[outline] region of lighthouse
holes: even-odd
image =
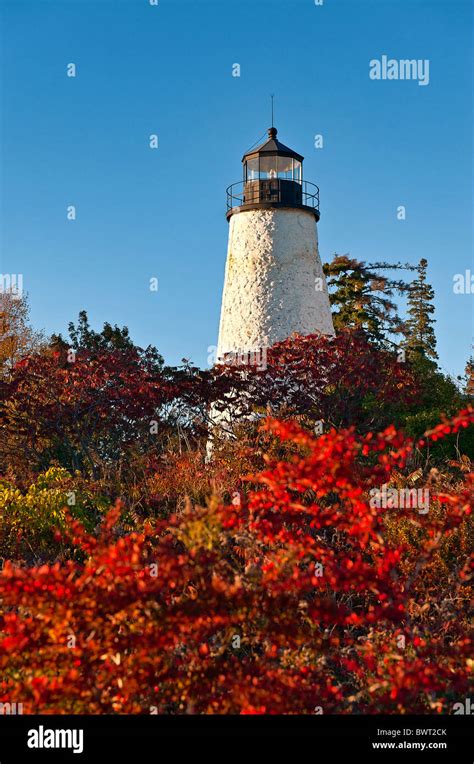
[[[229,223],[229,233],[217,352],[219,362],[227,356],[258,354],[295,333],[306,335],[316,333],[333,336],[334,332],[327,288],[318,249],[317,224],[320,218],[319,187],[303,178],[303,156],[278,141],[276,127],[270,127],[267,141],[243,155],[243,179],[227,188],[227,219]]]

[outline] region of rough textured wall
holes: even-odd
[[[284,208],[243,211],[232,215],[230,220],[229,241],[223,293],[217,356],[221,357],[226,352],[267,347],[290,336],[294,332],[305,335],[317,332],[328,334],[334,333],[326,285],[318,252],[317,231],[314,217],[310,212],[296,209]],[[318,283],[317,279],[322,279],[323,289]]]

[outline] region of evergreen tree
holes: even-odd
[[[362,328],[373,341],[380,345],[394,345],[388,336],[401,332],[402,322],[398,314],[398,309],[392,298],[395,293],[402,294],[409,288],[405,281],[387,277],[383,271],[398,269],[414,269],[410,265],[379,263],[369,264],[351,258],[347,255],[334,255],[332,262],[325,265],[323,269],[327,279],[330,303],[333,308],[333,320],[336,331],[345,327],[352,328]]]
[[[72,322],[69,323],[68,328],[72,346],[76,351],[82,348],[90,350],[104,350],[119,349],[123,350],[133,348],[133,343],[129,336],[129,331],[127,327],[120,328],[116,324],[113,328],[107,321],[104,324],[103,330],[99,333],[95,331],[90,327],[87,312],[83,310],[79,314],[77,326]]]
[[[70,342],[65,341],[61,334],[52,334],[50,348],[63,352],[70,347],[75,351],[87,350],[93,353],[105,351],[134,351],[144,358],[158,370],[163,367],[163,358],[155,347],[150,345],[144,350],[134,344],[130,337],[128,328],[125,326],[120,328],[117,324],[113,326],[108,322],[104,323],[102,331],[98,332],[91,328],[86,310],[79,312],[77,326],[71,321],[68,326]]]
[[[436,351],[436,338],[433,327],[435,320],[432,316],[435,310],[432,301],[434,297],[434,290],[426,280],[428,262],[423,258],[419,262],[417,278],[411,283],[408,292],[408,307],[407,312],[409,317],[404,324],[403,332],[405,336],[403,346],[406,350],[408,355],[412,357],[417,354],[433,360],[438,358]]]

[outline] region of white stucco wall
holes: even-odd
[[[226,352],[269,347],[274,343],[285,339],[295,332],[305,335],[318,332],[329,334],[334,333],[327,290],[318,251],[317,230],[314,216],[308,211],[290,208],[247,210],[234,214],[230,219],[229,240],[223,294],[217,355],[219,359]],[[317,279],[323,279],[323,290],[317,289]]]

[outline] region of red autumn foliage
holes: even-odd
[[[378,427],[389,421],[394,412],[394,407],[402,406],[406,409],[416,405],[419,394],[419,386],[409,363],[398,363],[397,355],[373,346],[364,333],[356,330],[343,330],[335,338],[322,335],[294,336],[269,348],[258,355],[239,366],[238,359],[230,358],[213,368],[213,399],[226,408],[228,399],[222,403],[223,394],[231,391],[241,414],[246,417],[250,408],[268,408],[269,404],[275,412],[283,407],[290,414],[305,415],[317,420],[321,419],[333,426],[345,427],[357,422],[361,429]],[[368,404],[372,404],[369,411],[364,411]]]
[[[57,463],[69,470],[78,470],[96,479],[105,477],[113,483],[120,480],[123,468],[136,470],[136,454],[148,459],[151,466],[163,456],[169,458],[169,444],[184,433],[186,447],[207,435],[210,406],[227,408],[248,424],[251,411],[265,415],[269,406],[275,416],[304,418],[306,422],[321,421],[327,426],[346,427],[354,423],[360,433],[382,428],[391,422],[400,422],[407,413],[416,410],[420,383],[415,377],[409,363],[398,363],[396,355],[374,347],[361,332],[347,330],[332,338],[321,336],[295,336],[268,349],[261,365],[228,363],[203,371],[187,364],[179,368],[163,367],[154,356],[135,348],[79,350],[69,360],[67,351],[32,356],[16,365],[9,376],[0,380],[0,474],[9,466],[22,481],[33,480],[35,473]]]
[[[109,352],[80,350],[68,361],[65,353],[33,356],[18,364],[11,376],[0,383],[0,425],[3,435],[0,453],[6,464],[23,466],[25,460],[40,467],[52,458],[58,458],[70,469],[88,467],[93,474],[101,462],[119,458],[128,445],[135,443],[138,437],[149,431],[150,422],[164,404],[176,397],[178,388],[158,370],[152,360],[134,349]]]
[[[0,579],[0,595],[5,609],[0,621],[1,702],[23,702],[26,712],[57,713],[192,713],[313,713],[318,706],[326,712],[449,712],[453,703],[466,697],[469,648],[466,632],[468,565],[472,536],[470,513],[472,478],[464,473],[457,485],[431,494],[429,514],[421,515],[415,509],[395,510],[373,507],[369,492],[391,481],[404,469],[416,446],[391,427],[377,434],[359,435],[351,428],[314,438],[295,424],[269,420],[265,427],[298,451],[292,459],[271,464],[251,480],[261,485],[237,506],[210,501],[206,508],[192,508],[123,536],[117,508],[111,512],[97,537],[86,533],[78,523],[70,523],[77,554],[73,560],[32,569],[6,564]],[[470,409],[426,435],[427,442],[457,432],[474,420]],[[429,598],[432,591],[448,590],[450,596]]]

